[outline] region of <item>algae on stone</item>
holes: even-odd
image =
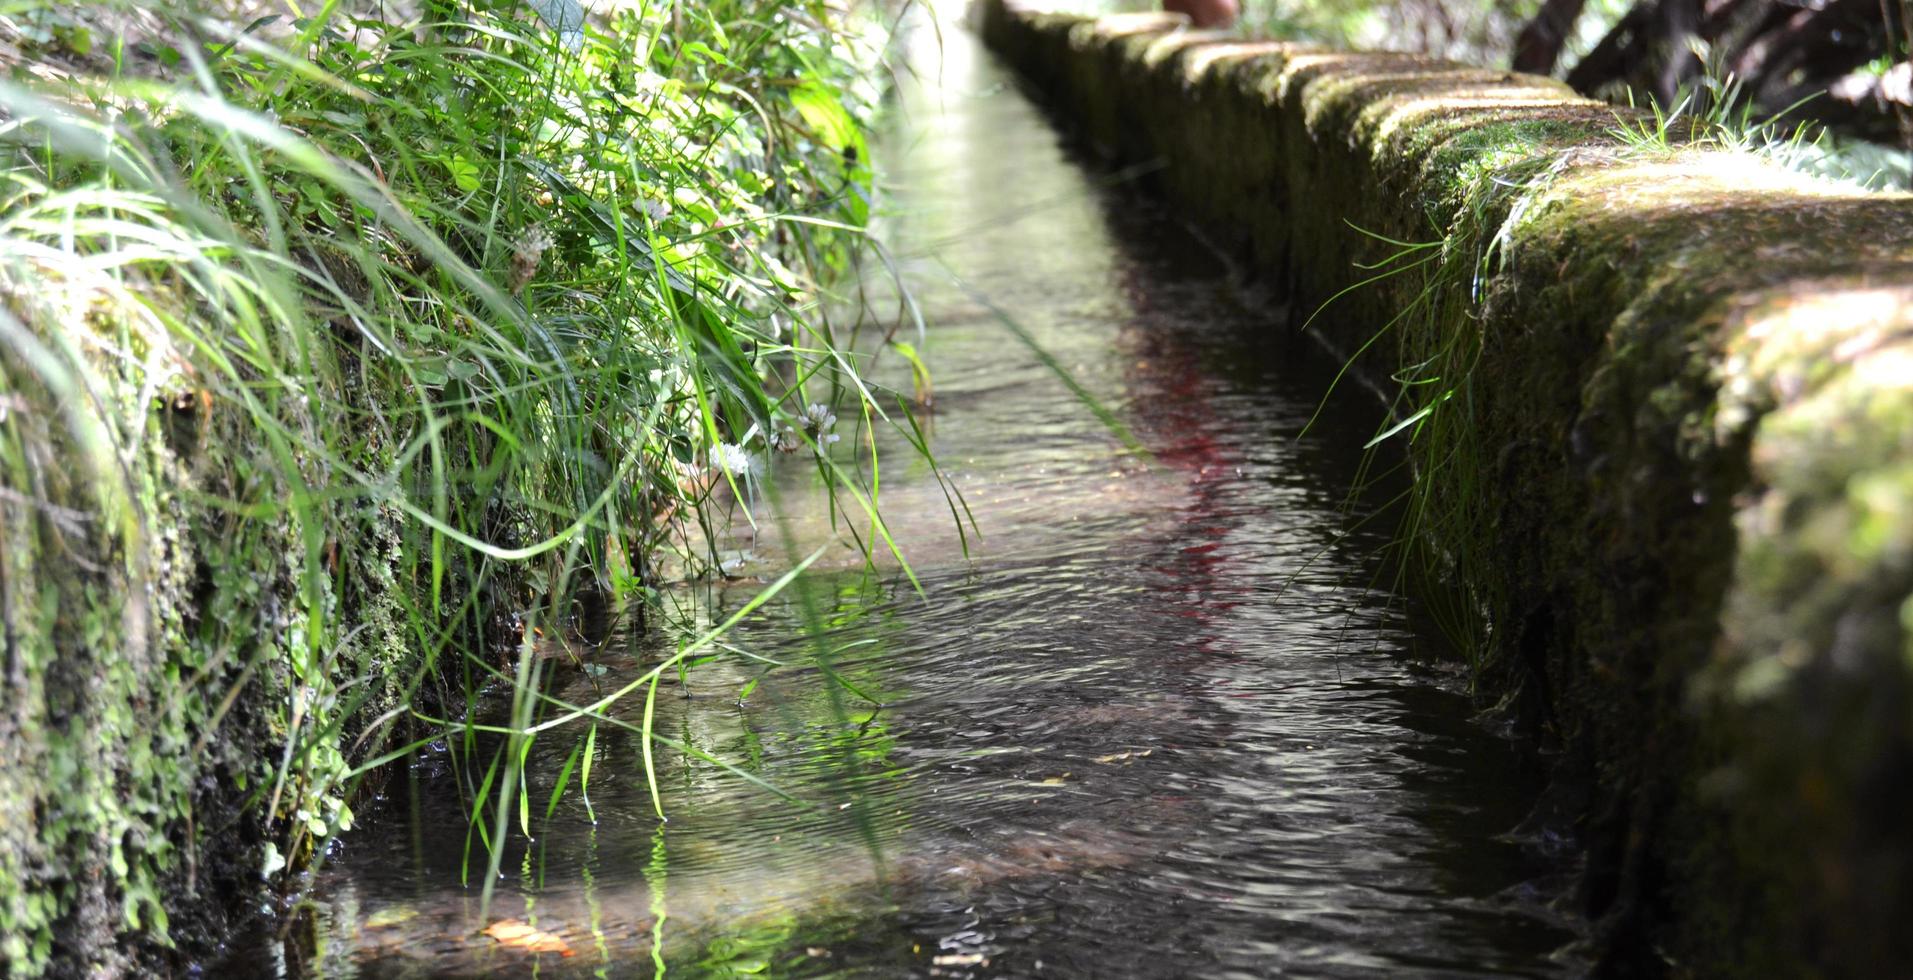
[[[1287,44],[1216,39],[1160,22],[1027,15],[1011,0],[985,2],[985,39],[1032,72],[1099,147],[1167,164],[1152,184],[1287,290],[1299,318],[1339,296],[1316,322],[1321,338],[1387,385],[1409,380],[1392,409],[1418,472],[1413,528],[1433,569],[1467,589],[1486,618],[1470,631],[1483,692],[1526,713],[1596,785],[1579,827],[1590,855],[1580,898],[1601,927],[1613,966],[1726,975],[1803,975],[1817,970],[1885,975],[1912,955],[1913,840],[1902,819],[1913,784],[1913,394],[1913,292],[1913,197],[1864,194],[1790,174],[1747,154],[1638,138],[1639,119],[1540,79],[1408,55],[1320,51]],[[1375,278],[1392,255],[1404,272]]]

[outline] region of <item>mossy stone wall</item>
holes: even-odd
[[[1577,897],[1596,925],[1605,968],[1617,973],[1725,976],[1896,976],[1913,952],[1913,646],[1913,196],[1858,193],[1784,172],[1748,154],[1620,140],[1624,117],[1549,80],[1399,54],[1333,52],[1192,31],[1174,14],[1081,17],[982,0],[979,25],[987,41],[1101,151],[1127,160],[1163,160],[1156,187],[1190,217],[1285,287],[1302,315],[1342,293],[1312,328],[1374,378],[1407,372],[1423,382],[1397,410],[1429,409],[1410,449],[1418,469],[1418,534],[1486,612],[1474,656],[1483,693],[1529,715],[1588,786],[1578,825],[1589,869]]]
[[[90,427],[118,426],[128,451],[110,454],[113,468],[89,471],[101,457],[45,406],[62,404],[37,372],[8,353],[0,361],[7,384],[0,508],[0,635],[5,638],[4,689],[0,689],[0,976],[122,977],[179,969],[183,957],[211,955],[231,924],[262,904],[273,838],[312,842],[351,824],[349,754],[371,718],[391,719],[417,663],[402,627],[407,594],[394,577],[402,528],[397,510],[375,502],[339,505],[327,534],[334,567],[313,569],[299,522],[284,513],[261,517],[218,502],[254,499],[273,463],[243,411],[186,387],[154,399],[141,386],[151,363],[118,368],[99,356],[101,376],[119,384],[107,397],[79,408]],[[311,410],[287,405],[289,425],[323,425]],[[57,309],[29,313],[42,322],[60,322]],[[371,546],[339,549],[340,538]],[[364,460],[389,466],[387,453]]]

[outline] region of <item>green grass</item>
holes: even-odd
[[[1380,257],[1359,267],[1362,278],[1326,301],[1309,320],[1346,295],[1385,284],[1405,301],[1352,352],[1330,389],[1372,348],[1393,349],[1392,398],[1388,413],[1364,449],[1372,453],[1388,441],[1403,444],[1411,476],[1408,489],[1382,508],[1398,521],[1388,568],[1398,592],[1411,585],[1451,645],[1480,669],[1489,629],[1483,610],[1499,607],[1472,529],[1482,526],[1480,474],[1489,463],[1472,427],[1484,338],[1476,324],[1503,261],[1507,237],[1530,203],[1540,198],[1559,170],[1547,125],[1528,130],[1490,126],[1447,147],[1463,164],[1443,180],[1449,190],[1429,208],[1428,237],[1405,241],[1354,227],[1351,232],[1369,240]],[[1646,159],[1696,149],[1742,154],[1859,190],[1889,190],[1895,181],[1890,168],[1869,166],[1872,158],[1814,125],[1756,114],[1731,76],[1710,74],[1698,79],[1672,107],[1616,108],[1607,155],[1615,160]],[[1368,484],[1389,477],[1375,474],[1378,456],[1369,456],[1348,499],[1351,513]],[[1363,523],[1384,518],[1380,512],[1358,518]]]
[[[1482,575],[1471,509],[1480,505],[1483,451],[1474,431],[1476,372],[1484,342],[1477,315],[1490,282],[1502,266],[1506,226],[1519,218],[1518,202],[1540,193],[1554,173],[1552,154],[1529,143],[1524,132],[1490,130],[1452,149],[1469,162],[1451,178],[1454,194],[1438,207],[1450,220],[1430,219],[1436,236],[1423,240],[1398,239],[1357,227],[1351,230],[1374,243],[1381,257],[1359,267],[1364,277],[1326,300],[1309,318],[1310,323],[1343,296],[1391,281],[1395,295],[1409,297],[1349,355],[1328,389],[1331,395],[1363,355],[1374,348],[1393,351],[1387,381],[1394,386],[1388,412],[1363,448],[1364,458],[1346,501],[1351,514],[1373,487],[1394,480],[1395,468],[1382,468],[1383,453],[1401,452],[1410,475],[1404,490],[1355,522],[1356,527],[1391,515],[1397,524],[1384,565],[1394,594],[1414,593],[1450,646],[1479,671],[1489,629],[1481,611],[1493,603],[1483,592],[1493,580]]]
[[[519,759],[544,731],[591,740],[605,703],[553,716],[539,693],[538,632],[563,629],[583,592],[617,607],[655,610],[655,555],[704,575],[716,569],[723,529],[774,466],[812,466],[821,492],[875,531],[865,548],[893,551],[872,475],[852,460],[870,424],[894,423],[919,447],[902,398],[860,380],[861,346],[832,317],[832,288],[856,273],[871,184],[860,119],[876,95],[857,73],[872,57],[840,14],[813,0],[721,0],[707,4],[645,3],[578,32],[557,32],[514,3],[427,3],[405,24],[353,17],[342,3],[242,25],[100,5],[0,4],[0,27],[20,55],[0,93],[0,295],[0,594],[15,680],[0,698],[7,746],[0,783],[0,952],[11,974],[117,961],[126,946],[166,945],[175,894],[304,863],[327,837],[349,826],[360,780],[446,730],[475,747],[478,707],[501,690],[511,701],[507,734],[471,810],[481,844],[530,823]],[[836,406],[855,423],[836,446],[809,405]],[[674,664],[710,643],[689,639]]]
[[[1778,112],[1763,114],[1752,105],[1742,82],[1726,69],[1710,65],[1710,70],[1684,86],[1672,106],[1663,106],[1650,99],[1644,111],[1639,108],[1631,90],[1627,95],[1629,113],[1618,113],[1612,136],[1634,153],[1667,153],[1679,146],[1753,154],[1787,169],[1855,188],[1883,192],[1913,186],[1913,158],[1904,150],[1840,136],[1819,123],[1792,118],[1793,111],[1824,95],[1810,96]]]

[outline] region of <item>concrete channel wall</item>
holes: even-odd
[[[1563,760],[1556,807],[1574,823],[1587,870],[1574,901],[1593,920],[1604,971],[1620,975],[1890,976],[1913,961],[1913,336],[1913,196],[1867,194],[1799,176],[1714,140],[1682,144],[1618,131],[1642,124],[1551,80],[1397,54],[1332,52],[1192,31],[1175,15],[1078,16],[985,0],[976,9],[985,40],[1094,147],[1123,161],[1162,161],[1152,183],[1185,216],[1286,288],[1295,320],[1335,297],[1312,327],[1372,378],[1409,380],[1395,409],[1418,470],[1415,532],[1482,611],[1477,676],[1484,698],[1526,716]]]

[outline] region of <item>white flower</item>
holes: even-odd
[[[802,445],[802,439],[798,432],[787,424],[779,424],[775,430],[769,441],[772,448],[779,452],[786,453],[795,453]]]
[[[812,432],[820,446],[839,442],[839,436],[832,431],[838,419],[828,406],[817,403],[811,403],[805,408],[802,419],[805,430]]]
[[[732,443],[718,443],[712,449],[710,455],[713,466],[734,477],[749,475],[753,462],[749,453],[739,445]]]

